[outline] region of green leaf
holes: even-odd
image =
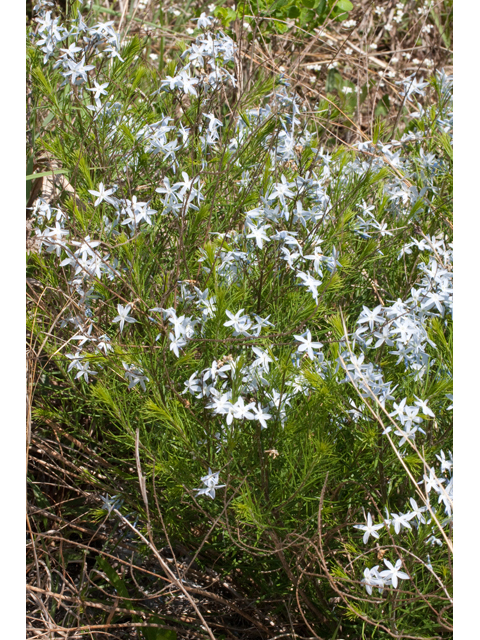
[[[137,54],[139,54],[142,49],[143,45],[136,34],[129,43],[124,48],[121,52],[121,55],[124,61],[115,63],[114,69],[112,75],[112,79],[119,81],[124,77],[129,67]]]
[[[386,116],[388,113],[390,109],[390,99],[388,94],[384,94],[377,104],[376,108],[375,109],[375,116]]]
[[[34,173],[26,176],[26,181],[30,181],[35,179],[37,178],[60,174],[68,174],[68,171],[64,169],[54,169],[56,170],[52,170],[38,173]],[[32,166],[33,164],[33,157],[32,159]]]
[[[46,94],[56,102],[56,95],[52,87],[50,81],[46,77],[40,67],[35,67],[32,71],[32,75],[43,88]]]
[[[95,188],[92,178],[91,179],[90,169],[86,160],[84,156],[77,154],[78,159],[77,162],[78,168],[80,172],[85,180],[90,190],[94,190]]]
[[[26,181],[27,179],[26,192],[26,200],[27,204],[30,197],[31,189],[32,184],[31,186],[30,180],[32,179],[32,176],[27,174],[30,172],[33,170],[33,165],[34,159],[32,154],[28,159],[27,162],[27,173]]]
[[[97,563],[101,569],[107,576],[110,582],[114,587],[120,597],[128,599],[130,597],[125,582],[120,577],[115,570],[104,557],[97,557]],[[121,604],[128,608],[132,608],[132,603],[127,600]]]
[[[176,432],[182,439],[186,440],[186,437],[183,426],[181,422],[180,416],[172,414],[159,400],[155,403],[152,399],[147,399],[143,409],[143,414],[148,418],[152,418],[160,421],[160,423]]]
[[[362,105],[367,96],[368,90],[367,82],[362,87],[360,93],[360,102]]]
[[[300,14],[300,23],[302,27],[306,27],[315,20],[316,15],[314,11],[310,9],[302,9],[302,10]]]
[[[453,162],[453,151],[450,138],[446,133],[441,133],[438,138],[441,145],[443,149],[447,155],[449,159],[449,160]]]
[[[288,13],[288,17],[292,19],[294,19],[298,18],[300,14],[300,10],[296,6],[292,6],[289,10]]]
[[[146,640],[177,640],[177,635],[175,631],[166,629],[154,628],[143,628],[142,633],[145,639]],[[164,621],[157,616],[152,616],[148,621],[155,624],[162,624]]]
[[[348,0],[338,0],[338,1],[335,6],[338,10],[349,12],[353,9],[353,4]]]
[[[139,85],[142,79],[146,74],[148,70],[143,66],[140,66],[137,70],[134,80],[132,84],[132,90],[131,88],[132,94],[135,90]]]
[[[120,417],[121,413],[110,392],[108,388],[100,384],[96,384],[92,389],[92,395],[99,401],[106,406],[112,411],[115,416]]]
[[[227,28],[231,22],[237,18],[237,13],[230,8],[224,7],[217,7],[214,11],[214,16],[220,18],[224,27]]]
[[[49,113],[45,118],[41,125],[40,129],[35,135],[35,140],[37,139],[46,127],[52,120],[53,119],[55,114],[53,112],[49,112]]]
[[[282,34],[288,31],[289,27],[285,22],[281,22],[277,20],[273,20],[272,23],[274,28],[277,33]]]
[[[273,13],[277,11],[279,9],[283,7],[291,1],[289,0],[277,0],[269,7],[268,11],[269,13]]]
[[[135,138],[130,130],[127,126],[127,125],[122,123],[119,127],[119,128],[122,132],[127,140],[132,144],[136,143],[135,142]]]
[[[326,0],[320,0],[318,7],[317,6],[316,11],[319,17],[322,17],[323,15],[326,11],[327,4]]]
[[[327,76],[326,89],[327,93],[331,92],[336,89],[340,90],[343,85],[343,80],[341,74],[335,69],[330,69]]]

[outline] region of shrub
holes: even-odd
[[[270,616],[276,632],[295,623],[316,637],[339,632],[354,638],[370,627],[377,637],[441,638],[451,635],[452,471],[452,77],[440,71],[427,83],[412,75],[398,83],[405,103],[417,111],[402,114],[400,139],[388,138],[380,122],[372,139],[328,149],[321,144],[326,98],[308,112],[284,78],[260,71],[248,86],[237,77],[239,45],[211,16],[199,17],[195,42],[182,44],[160,75],[141,54],[147,44],[136,36],[122,45],[111,23],[88,24],[76,11],[62,24],[44,2],[40,2],[27,54],[36,114],[45,118],[37,141],[49,163],[48,178],[54,198],[39,197],[31,203],[36,246],[27,256],[30,291],[28,330],[41,374],[35,393],[32,416],[36,430],[58,425],[93,449],[114,470],[116,499],[101,470],[82,470],[95,504],[82,512],[126,525],[143,555],[170,544],[189,550],[189,563],[235,577],[235,585],[254,603],[257,628],[264,633],[258,611]],[[106,579],[127,599],[115,570],[99,556],[88,593],[96,593]],[[65,627],[76,625],[67,614]]]

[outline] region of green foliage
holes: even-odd
[[[58,71],[28,55],[38,107],[37,144],[53,157],[73,188],[54,203],[68,216],[69,243],[96,239],[113,272],[94,275],[84,288],[71,285],[75,264],[59,266],[68,254],[42,250],[28,255],[28,277],[41,285],[30,294],[27,324],[42,372],[35,390],[33,418],[39,431],[58,424],[80,444],[98,447],[116,482],[98,477],[92,469],[82,469],[78,478],[103,495],[114,485],[145,531],[146,508],[136,473],[139,453],[150,501],[155,490],[160,497],[161,516],[150,510],[153,537],[162,544],[179,543],[196,552],[205,537],[197,562],[234,577],[251,601],[290,602],[292,585],[297,585],[308,620],[323,637],[361,637],[367,620],[374,636],[385,639],[392,628],[397,635],[448,638],[449,610],[444,591],[417,558],[429,551],[433,568],[451,591],[447,546],[425,546],[436,525],[400,532],[382,531],[382,550],[362,544],[361,533],[352,527],[369,513],[380,523],[385,511],[401,513],[424,471],[424,460],[452,447],[452,423],[446,397],[452,392],[452,321],[446,314],[428,319],[428,366],[422,376],[416,376],[387,344],[375,349],[376,336],[363,349],[366,362],[381,369],[397,401],[427,399],[436,419],[421,412],[425,434],[418,434],[419,451],[407,446],[398,456],[383,432],[390,420],[381,406],[342,376],[339,359],[358,347],[352,340],[361,311],[407,298],[422,278],[417,265],[428,258],[416,247],[398,257],[410,240],[441,234],[446,243],[451,240],[452,138],[437,126],[442,113],[441,97],[414,125],[431,133],[424,140],[401,143],[402,157],[409,162],[409,172],[385,162],[378,144],[358,171],[358,152],[345,144],[323,149],[313,116],[301,120],[307,136],[293,160],[278,160],[273,150],[293,121],[289,110],[276,107],[260,122],[252,109],[265,108],[280,85],[261,68],[242,94],[237,87],[212,94],[205,105],[197,96],[161,91],[152,96],[166,75],[174,75],[178,59],[167,63],[158,74],[149,72],[145,42],[136,36],[120,51],[124,61],[96,67],[97,81],[109,83],[109,101],[121,105],[96,120],[85,93],[58,89]],[[326,258],[337,254],[339,264],[325,271],[315,301],[270,239],[262,248],[245,238],[245,214],[260,205],[283,175],[288,183],[307,181],[312,175],[321,176],[330,208],[314,223]],[[208,368],[236,360],[236,368],[224,373],[234,401],[243,396],[243,367],[252,361],[252,346],[260,347],[272,361],[266,376],[270,387],[285,399],[296,383],[304,389],[292,397],[286,416],[260,388],[258,400],[271,414],[266,430],[253,420],[229,422],[184,388],[187,380]],[[330,20],[343,21],[354,8],[348,0],[256,0],[251,4],[264,35],[284,32],[289,18],[307,32]],[[182,286],[193,285],[215,297],[215,309],[177,356],[169,347],[173,324],[156,309],[174,308],[187,317],[195,312],[193,305],[181,307]],[[162,155],[146,151],[140,132],[166,117],[189,128],[189,140],[177,153],[175,172]],[[158,214],[131,232],[114,217],[106,201],[95,207],[91,191],[99,188],[117,185],[116,196],[147,201]],[[402,555],[412,578],[409,584],[367,598],[361,580],[364,567],[380,564],[380,550],[393,562]],[[182,171],[201,180],[204,198],[194,210],[174,216],[156,188],[181,179]],[[351,85],[338,70],[328,70],[325,99],[316,110],[332,119],[355,111],[358,98],[343,90]],[[76,319],[84,312],[83,296],[89,296],[89,315],[80,319],[93,324],[93,341],[83,351],[94,372],[88,383],[70,366],[78,343]],[[225,314],[243,309],[273,323],[256,336],[232,335]],[[106,558],[96,559],[100,571],[131,613],[136,590]],[[319,368],[306,353],[299,353],[297,335],[308,329],[323,346],[326,366]],[[387,93],[376,102],[373,143],[390,141],[382,119],[393,108]],[[214,11],[226,29],[236,20],[249,20],[250,3],[239,3],[234,8],[221,6]],[[223,485],[214,500],[193,493],[209,470],[218,471]],[[223,125],[217,144],[205,150],[203,112],[220,117]],[[298,234],[305,257],[316,251],[311,236],[293,221],[293,206],[282,230]],[[409,179],[423,195],[401,208],[389,196]],[[225,274],[225,252],[248,253],[248,261],[230,281]],[[385,228],[359,232],[359,213],[368,204]],[[147,626],[141,630],[145,640],[175,640],[176,632]],[[124,373],[129,365],[142,369],[147,387],[129,385]],[[135,322],[120,329],[113,319],[128,302]],[[27,157],[27,201],[33,178],[53,172],[33,173],[33,154]],[[28,484],[42,510],[49,504],[31,479]],[[431,150],[439,160],[433,170],[425,168],[424,154]],[[95,347],[106,334],[112,347],[106,354]],[[316,206],[312,194],[297,200],[306,209]],[[399,117],[407,133],[414,128],[407,113]],[[340,587],[347,601],[333,607]],[[153,615],[148,622],[161,625],[164,618]],[[437,612],[446,610],[443,627]],[[289,622],[281,606],[275,612]],[[429,605],[419,604],[418,591]],[[136,453],[136,432],[142,447]]]
[[[287,20],[293,19],[300,28],[310,33],[328,20],[342,21],[348,18],[348,14],[354,8],[350,0],[275,0],[271,2],[267,0],[240,0],[236,9],[220,6],[215,9],[214,15],[222,20],[223,27],[228,28],[232,21],[241,19],[247,22],[251,20],[250,13],[253,9],[254,15],[266,19],[261,22],[261,31],[267,36],[273,33],[283,34],[288,30]]]

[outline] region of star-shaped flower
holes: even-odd
[[[119,304],[117,305],[118,315],[114,318],[113,322],[120,322],[120,332],[122,332],[124,327],[124,322],[133,323],[137,322],[136,320],[128,316],[132,307],[129,303],[124,307],[123,305]]]
[[[384,562],[387,567],[387,569],[379,573],[379,575],[386,580],[391,580],[393,586],[395,589],[398,585],[398,578],[405,580],[410,580],[409,576],[404,572],[400,571],[402,564],[402,560],[398,559],[394,567],[389,561],[385,559]]]
[[[208,495],[213,499],[215,498],[215,490],[221,488],[225,487],[227,485],[219,485],[219,472],[213,473],[209,467],[208,471],[208,475],[201,478],[202,483],[207,486],[203,488],[196,489],[197,493],[196,496],[203,495],[203,494]]]
[[[297,349],[300,353],[306,351],[309,357],[313,360],[315,356],[314,355],[313,349],[322,349],[323,344],[319,342],[313,342],[310,330],[307,330],[304,334],[300,335],[294,335],[296,340],[302,343]]]
[[[115,191],[115,188],[110,188],[112,189],[105,190],[103,183],[101,182],[98,187],[99,191],[89,190],[89,193],[95,196],[97,196],[97,200],[95,201],[94,206],[97,207],[104,199],[106,203],[115,204],[115,200],[109,196]]]
[[[354,525],[354,527],[359,529],[365,531],[363,538],[364,545],[366,544],[370,535],[378,539],[379,537],[377,530],[381,529],[384,525],[383,523],[375,525],[374,526],[370,512],[367,517],[367,525]]]

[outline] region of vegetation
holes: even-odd
[[[453,459],[452,454],[453,297],[451,2],[360,3],[304,0],[169,4],[145,1],[57,3],[37,0],[27,27],[27,367],[28,389],[27,637],[55,638],[239,638],[452,638]]]

